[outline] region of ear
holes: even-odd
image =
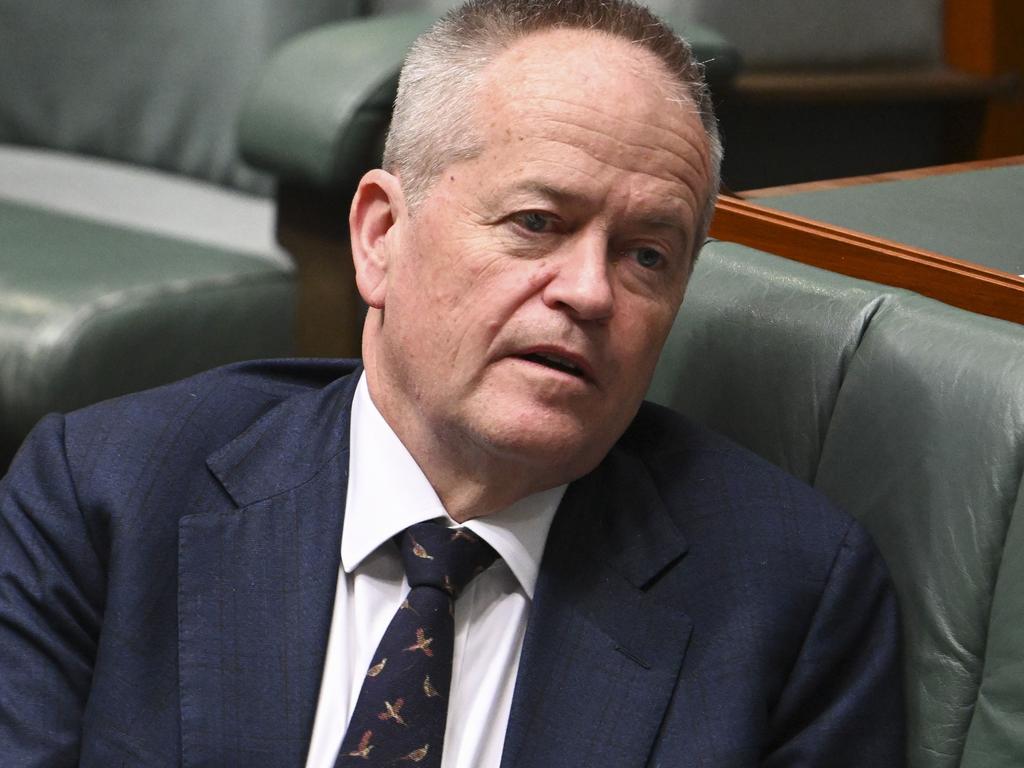
[[[378,309],[384,308],[390,259],[396,245],[398,230],[405,213],[404,200],[399,180],[395,176],[380,169],[375,169],[368,172],[362,177],[352,202],[349,218],[351,244],[357,284],[360,294],[368,306]]]

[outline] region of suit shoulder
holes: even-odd
[[[140,457],[175,447],[178,460],[187,460],[188,453],[203,461],[207,455],[238,435],[269,411],[284,401],[302,393],[321,390],[331,382],[359,369],[355,361],[299,360],[255,360],[223,366],[156,388],[115,398],[72,412],[66,416],[65,437],[68,458],[72,465],[95,465],[102,455],[116,466],[131,463]]]
[[[749,450],[667,408],[645,402],[621,442],[622,447],[639,459],[650,474],[671,516],[681,528],[692,529],[699,519],[704,525],[715,515],[736,537],[749,539],[754,546],[780,540],[779,530],[795,530],[808,548],[827,551],[839,545],[857,524],[849,514],[838,508],[816,489]]]
[[[646,454],[688,452],[715,452],[730,453],[737,451],[759,461],[763,460],[723,435],[696,423],[675,410],[650,402],[644,401],[620,442],[632,450]]]

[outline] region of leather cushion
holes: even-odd
[[[967,312],[905,291],[842,276],[733,244],[713,243],[705,248],[651,387],[651,397],[721,431],[806,480],[859,519],[871,533],[889,565],[902,610],[908,707],[908,764],[914,768],[1018,766],[1023,753],[1024,629],[1021,624],[1024,534],[1024,387],[1024,326]]]
[[[899,588],[907,652],[905,657],[908,705],[916,720],[911,725],[911,765],[958,766],[986,665],[992,660],[1007,666],[999,686],[1013,685],[1017,693],[1008,710],[978,714],[993,725],[1016,716],[1024,689],[1024,627],[1017,616],[989,625],[1000,565],[1020,558],[1020,551],[1005,548],[1024,468],[1024,327],[966,312],[909,293],[888,301],[872,321],[848,368],[830,424],[816,483],[826,495],[855,514],[873,534]],[[1018,763],[1024,742],[1018,740],[1012,752],[979,764],[988,766]],[[991,629],[1004,645],[996,660],[986,650]]]
[[[762,252],[729,243],[714,242],[705,247],[697,263],[680,312],[666,344],[648,394],[650,399],[682,412],[719,431],[808,482],[814,480],[829,421],[846,368],[869,321],[885,294],[875,285],[838,276]]]
[[[115,395],[175,380],[191,373],[233,360],[289,354],[293,345],[294,279],[290,267],[251,255],[107,225],[30,206],[0,200],[0,230],[3,234],[3,259],[0,271],[0,463],[3,467],[33,423],[48,411],[68,410]]]

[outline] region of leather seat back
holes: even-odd
[[[1024,749],[1024,626],[1020,620],[1024,599],[1019,586],[1024,571],[1024,498],[1024,327],[963,311],[901,290],[841,276],[736,245],[715,242],[705,248],[651,388],[651,397],[715,428],[809,482],[866,525],[887,560],[899,596],[903,620],[909,733],[908,764],[913,767],[1019,765]]]

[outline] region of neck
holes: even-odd
[[[446,456],[435,448],[427,450],[417,450],[414,439],[406,443],[406,438],[399,435],[431,484],[450,517],[460,523],[473,518],[486,516],[507,508],[517,501],[551,486],[540,484],[519,466],[504,464],[500,467],[488,466],[488,462],[478,461],[471,463]]]
[[[415,403],[394,393],[380,381],[380,375],[374,361],[364,347],[364,363],[369,391],[375,407],[409,452],[431,485],[450,517],[458,522],[495,513],[532,494],[560,485],[563,481],[541,467],[532,465],[514,456],[503,455],[487,446],[468,443],[461,434],[447,434],[444,429],[428,428],[418,416]]]
[[[386,394],[378,399],[373,387],[373,379],[368,377],[370,391],[379,412],[407,449],[433,488],[449,516],[458,522],[495,513],[532,494],[561,483],[557,481],[548,482],[543,472],[507,457],[495,456],[485,446],[467,445],[457,436],[447,435],[424,429],[422,424],[402,409],[403,403],[390,402]]]

